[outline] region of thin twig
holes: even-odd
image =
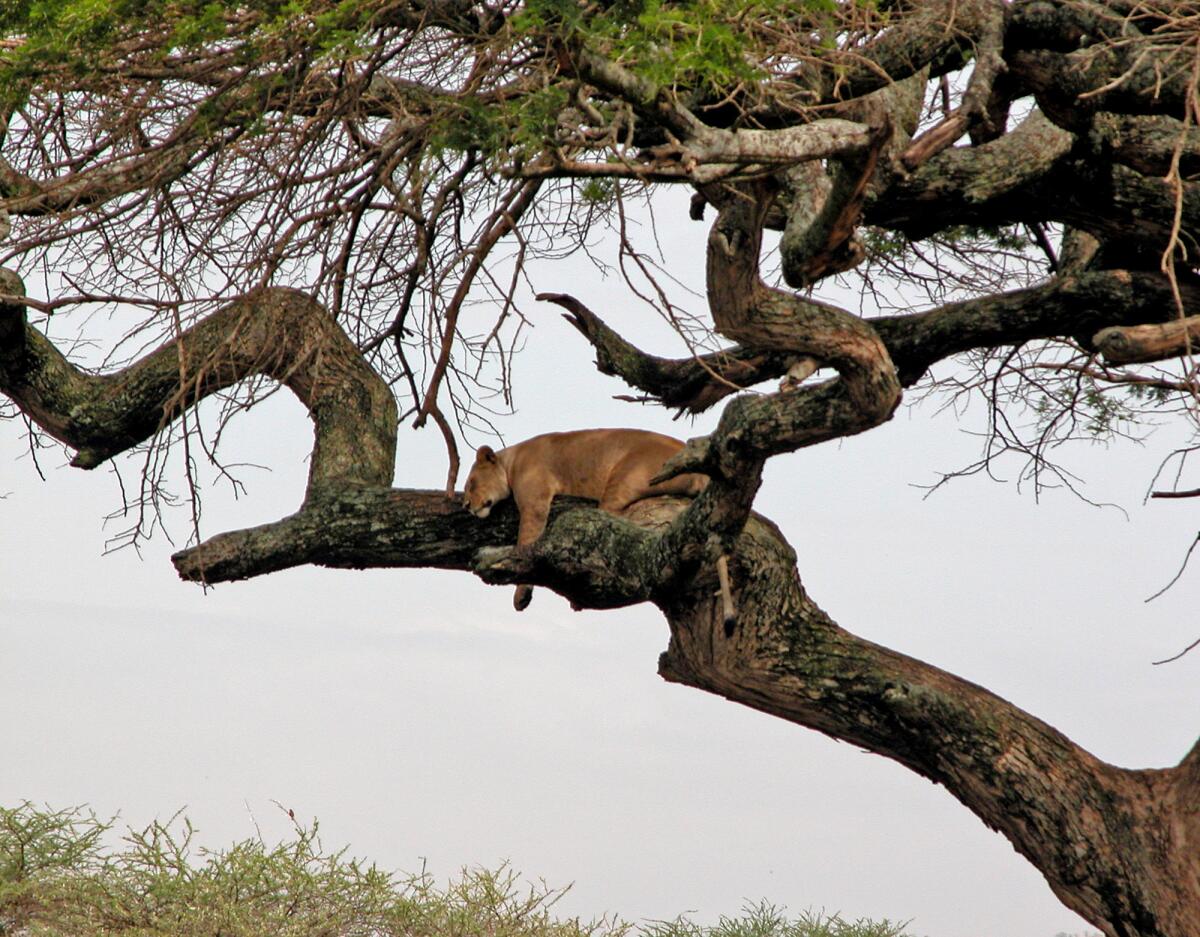
[[[1178,571],[1172,579],[1162,588],[1143,601],[1147,603],[1159,597],[1171,588],[1181,577],[1187,566],[1192,554],[1200,543],[1200,533],[1198,533],[1188,550]]]

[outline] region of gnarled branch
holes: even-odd
[[[1090,921],[1140,921],[1138,928],[1123,933],[1176,933],[1160,922],[1192,920],[1188,909],[1200,904],[1200,882],[1178,880],[1170,870],[1189,867],[1198,824],[1193,802],[1180,799],[1195,792],[1195,754],[1175,771],[1124,770],[1103,763],[1050,726],[982,688],[929,665],[856,637],[839,628],[806,594],[796,574],[794,553],[766,524],[748,524],[740,540],[732,576],[738,588],[739,617],[735,629],[727,629],[709,590],[698,583],[659,601],[673,628],[670,645],[658,667],[664,679],[696,687],[886,756],[943,786],[1047,874],[1059,898]]]
[[[767,286],[759,274],[762,229],[776,190],[771,182],[763,180],[735,187],[721,208],[709,234],[706,264],[709,306],[718,332],[746,346],[784,349],[822,362],[838,371],[839,379],[816,388],[803,387],[795,392],[734,400],[726,409],[716,430],[706,439],[693,441],[666,463],[659,480],[694,470],[710,475],[710,483],[661,539],[660,556],[682,578],[730,553],[746,521],[759,486],[763,466],[768,456],[859,432],[888,420],[899,403],[901,390],[888,351],[870,326],[846,311]]]
[[[1029,192],[1072,150],[1074,135],[1056,126],[1038,111],[1033,111],[1015,130],[979,147],[945,150],[921,165],[910,177],[897,179],[894,185],[869,200],[866,212],[867,222],[902,229],[916,239],[938,230],[951,222],[996,223],[1030,215],[1053,218],[1049,204],[1034,212],[1032,205],[1044,201],[1044,194]]]
[[[325,309],[305,294],[287,288],[267,288],[227,305],[122,371],[91,376],[71,364],[41,333],[26,322],[25,308],[16,299],[25,293],[20,278],[8,271],[0,292],[13,298],[0,307],[0,387],[46,432],[78,450],[73,465],[89,469],[153,436],[187,407],[252,375],[266,375],[289,387],[308,409],[314,423],[315,440],[309,475],[309,490],[337,481],[389,486],[394,472],[397,412],[394,397],[384,381],[364,362],[357,349]]]

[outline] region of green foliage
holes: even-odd
[[[600,206],[609,204],[613,199],[617,191],[617,186],[613,180],[604,178],[592,178],[583,181],[579,187],[579,196],[582,201],[589,204]]]
[[[218,2],[209,2],[202,7],[191,16],[181,18],[173,24],[173,35],[169,41],[171,45],[183,49],[196,48],[216,40],[224,34],[225,26],[224,8]]]
[[[445,149],[460,152],[477,151],[496,164],[504,164],[536,155],[552,142],[560,112],[569,103],[566,88],[552,85],[494,104],[483,103],[473,98],[448,98],[441,102],[429,141],[428,156],[439,157]]]
[[[577,919],[558,920],[550,911],[563,892],[525,885],[512,869],[470,870],[442,889],[426,874],[403,877],[323,849],[315,828],[296,827],[293,840],[271,847],[254,838],[217,852],[193,846],[193,828],[181,817],[126,833],[116,846],[113,825],[84,810],[40,810],[27,803],[12,809],[0,808],[0,935],[19,937],[243,937],[465,937],[681,937],[899,937],[902,929],[886,922],[844,923],[840,918],[806,914],[792,920],[767,903],[747,908],[742,917],[722,919],[714,926],[699,925],[684,918],[637,928],[616,920],[585,923]]]
[[[1107,441],[1118,435],[1128,435],[1146,422],[1145,414],[1138,407],[1148,402],[1159,404],[1170,398],[1170,391],[1159,388],[1147,388],[1136,385],[1117,389],[1114,385],[1102,386],[1092,376],[1081,375],[1076,382],[1066,382],[1054,387],[1051,392],[1039,392],[1031,396],[1030,401],[1039,432],[1046,434],[1053,425],[1064,422],[1064,418],[1069,414],[1071,424],[1088,437],[1098,441]]]
[[[966,254],[978,250],[994,249],[1019,253],[1030,250],[1032,242],[1029,234],[1019,225],[951,225],[940,230],[928,240],[943,246],[962,249]],[[906,261],[914,242],[901,232],[883,228],[863,227],[859,233],[870,257]]]
[[[884,228],[863,226],[858,233],[870,257],[882,259],[903,259],[908,252],[911,244],[910,239],[900,232]]]
[[[385,0],[70,0],[0,0],[0,39],[11,40],[0,48],[0,108],[17,106],[35,85],[61,88],[72,83],[103,89],[109,77],[132,65],[144,70],[219,45],[221,52],[247,68],[245,81],[265,80],[264,75],[288,76],[327,59],[342,62],[362,56],[378,37],[373,35]],[[497,37],[479,34],[480,47],[499,41],[517,58],[525,50],[536,57],[563,40],[588,46],[660,87],[678,89],[705,97],[720,97],[737,86],[759,82],[767,73],[761,64],[779,52],[765,37],[775,36],[772,24],[807,22],[814,36],[836,35],[836,29],[822,30],[819,23],[837,21],[833,0],[618,0],[600,12],[575,0],[529,0]],[[558,123],[569,97],[566,87],[551,78],[544,87],[485,104],[454,96],[439,102],[433,111],[431,153],[436,157],[441,150],[482,152],[493,163],[525,159],[553,144]]]
[[[435,157],[447,149],[463,152],[471,150],[481,150],[487,153],[499,152],[505,149],[509,134],[505,116],[500,109],[483,104],[472,98],[465,98],[460,102],[452,102],[442,113],[429,140],[429,155]]]
[[[749,3],[735,4],[732,10],[719,0],[694,0],[685,4],[645,0],[639,13],[624,24],[617,20],[607,22],[611,27],[611,55],[619,62],[627,62],[633,70],[660,86],[669,87],[684,83],[708,90],[726,87],[741,80],[755,80],[762,75],[748,61],[748,43],[743,34],[735,31],[734,24],[737,15],[768,17],[775,13],[773,0],[753,0]]]
[[[806,912],[793,919],[788,918],[784,910],[766,902],[745,907],[741,916],[733,918],[722,916],[716,925],[709,926],[701,925],[682,917],[670,922],[656,922],[642,929],[640,937],[903,937],[904,925],[890,922],[886,920],[874,922],[863,919],[852,922],[844,921],[840,915]]]
[[[484,933],[501,937],[618,937],[624,929],[555,920],[549,911],[560,893],[543,888],[526,888],[511,869],[469,871],[443,890],[427,874],[401,878],[344,855],[324,852],[315,829],[296,828],[294,840],[272,847],[253,839],[216,852],[194,847],[192,826],[178,818],[127,833],[117,848],[104,848],[113,826],[81,810],[43,811],[26,804],[13,809],[0,809],[0,934],[58,937],[85,934],[100,937],[288,937],[371,935],[375,937],[451,937]]]
[[[1111,395],[1107,395],[1094,385],[1087,388],[1083,395],[1084,408],[1088,418],[1085,425],[1086,432],[1095,437],[1102,437],[1110,435],[1122,421],[1132,421],[1134,414]]]
[[[742,82],[756,82],[767,73],[755,63],[777,50],[758,48],[759,37],[774,23],[795,23],[799,14],[807,12],[817,19],[831,17],[837,8],[833,0],[621,0],[605,6],[602,16],[587,16],[585,5],[572,0],[530,0],[513,20],[514,31],[528,35],[549,33],[585,45],[663,88],[686,87],[689,91],[705,94],[724,92]]]
[[[67,73],[79,80],[111,68],[126,54],[135,54],[143,67],[178,53],[201,49],[219,41],[248,65],[298,57],[310,61],[332,53],[343,57],[357,54],[379,5],[375,0],[251,0],[237,4],[226,0],[0,0],[0,38],[11,40],[0,52],[0,106],[10,107],[22,100],[29,88],[48,75]]]
[[[979,243],[991,242],[1001,248],[1018,251],[1028,248],[1029,238],[1020,225],[961,225],[949,227],[938,233],[947,243],[961,243],[969,246]]]

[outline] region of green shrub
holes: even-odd
[[[344,937],[899,937],[903,928],[884,922],[844,923],[839,917],[805,914],[792,921],[770,904],[748,907],[740,918],[723,918],[714,926],[699,925],[685,918],[635,927],[613,918],[590,922],[552,917],[552,907],[565,891],[526,884],[506,865],[495,870],[469,869],[443,889],[425,872],[410,877],[386,872],[339,852],[325,853],[313,827],[296,826],[293,839],[272,847],[255,838],[215,852],[195,845],[192,825],[182,816],[116,837],[113,821],[103,821],[87,809],[43,810],[26,803],[11,809],[0,808],[0,937]]]

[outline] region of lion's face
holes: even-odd
[[[506,472],[497,460],[494,452],[490,447],[484,446],[478,450],[475,462],[467,479],[462,503],[478,518],[487,518],[494,505],[509,497],[511,493]]]

